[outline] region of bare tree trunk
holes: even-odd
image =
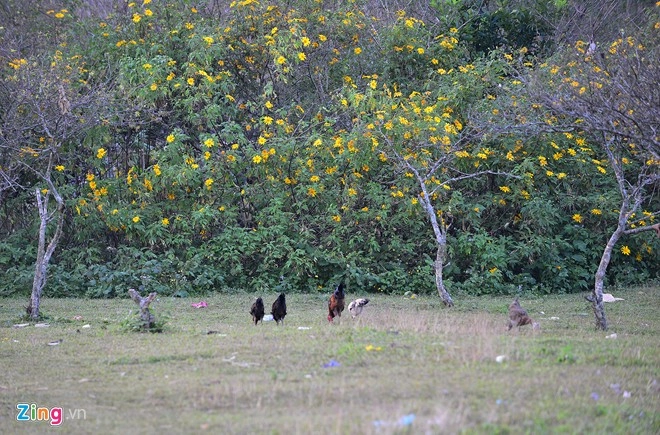
[[[39,188],[35,189],[40,220],[38,247],[35,268],[35,272],[30,301],[26,309],[27,314],[33,319],[37,319],[40,314],[40,301],[47,278],[47,270],[50,259],[56,248],[63,231],[64,219],[64,203],[61,197],[56,193],[54,195],[58,205],[56,211],[49,215],[48,210],[48,193],[45,197]],[[55,232],[47,246],[46,241],[48,224],[55,213],[57,216],[57,224]]]
[[[443,269],[446,262],[446,255],[447,251],[446,242],[443,246],[438,246],[435,263],[434,262],[435,276],[436,286],[438,290],[440,296],[444,304],[449,307],[453,307],[454,303],[450,295],[447,291],[444,285],[443,278]]]
[[[593,291],[592,306],[594,312],[596,323],[596,327],[602,330],[607,330],[607,323],[603,300],[603,295],[604,279],[611,258],[611,254],[616,243],[619,238],[621,233],[618,228],[610,237],[602,255],[595,277],[595,283]]]
[[[441,227],[436,215],[436,213],[423,180],[420,181],[422,192],[420,198],[424,208],[431,222],[437,245],[436,259],[434,264],[435,274],[435,282],[440,297],[445,306],[450,307],[454,306],[453,300],[444,285],[443,276],[443,270],[447,254],[446,230],[445,226]]]
[[[593,300],[592,305],[596,322],[596,327],[602,330],[607,330],[607,323],[603,301],[603,291],[605,275],[611,259],[611,255],[617,242],[625,232],[628,216],[630,216],[630,201],[625,190],[623,190],[624,197],[622,202],[618,220],[617,227],[610,237],[602,255],[595,277],[595,283],[593,293]]]

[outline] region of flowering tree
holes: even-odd
[[[25,190],[32,190],[39,218],[38,240],[32,291],[26,313],[32,318],[38,318],[40,313],[40,302],[47,278],[47,268],[63,233],[67,195],[73,193],[75,181],[67,173],[67,165],[74,159],[75,147],[96,122],[103,99],[103,85],[86,80],[84,63],[79,57],[65,58],[60,50],[51,54],[37,55],[25,58],[18,56],[8,62],[10,73],[6,75],[0,84],[0,99],[3,109],[0,115],[0,149],[2,153],[2,164],[0,168],[0,195]],[[57,14],[64,16],[65,11]]]
[[[454,303],[444,283],[443,272],[449,261],[448,236],[457,206],[461,202],[460,183],[489,175],[495,177],[512,175],[489,167],[486,161],[501,153],[504,160],[505,148],[493,148],[482,141],[484,123],[490,114],[489,99],[481,99],[487,85],[499,79],[495,76],[490,76],[481,62],[467,63],[462,55],[456,28],[437,37],[430,47],[403,47],[402,51],[426,66],[434,90],[421,92],[392,82],[397,76],[382,81],[377,74],[364,76],[360,87],[349,81],[340,102],[353,116],[353,128],[347,141],[363,149],[370,149],[372,155],[382,162],[389,164],[395,175],[391,195],[395,197],[412,193],[411,205],[420,205],[432,228],[436,247],[434,266],[436,289],[445,306],[452,307]],[[403,14],[400,19],[402,29],[413,28],[421,24]]]
[[[657,85],[660,81],[658,34],[660,25],[653,17],[650,25],[637,35],[621,37],[604,46],[579,41],[572,52],[541,68],[537,77],[529,83],[533,98],[554,116],[561,128],[586,132],[605,159],[615,178],[620,196],[620,204],[615,227],[603,251],[595,277],[593,292],[593,306],[597,328],[608,329],[602,298],[605,275],[615,247],[621,237],[658,228],[653,223],[659,214],[656,184],[660,181],[660,144],[658,140],[660,128],[660,95]],[[630,249],[624,245],[620,251],[625,255],[630,255]]]

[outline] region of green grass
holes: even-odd
[[[283,328],[270,322],[254,327],[248,313],[254,294],[216,295],[206,298],[209,308],[193,309],[191,303],[201,300],[161,298],[152,305],[154,314],[168,319],[163,333],[134,333],[121,328],[136,311],[132,300],[45,299],[41,305],[51,326],[14,328],[28,299],[0,299],[0,433],[52,433],[52,428],[44,421],[16,422],[17,402],[63,408],[64,420],[60,429],[69,434],[182,433],[362,434],[421,433],[613,433],[660,434],[660,352],[659,287],[644,287],[616,293],[626,301],[606,305],[610,331],[596,331],[590,305],[579,295],[521,298],[521,303],[541,325],[541,330],[505,331],[509,298],[456,296],[457,307],[445,310],[437,297],[410,298],[373,295],[361,318],[354,322],[347,314],[337,326],[326,322],[326,295],[287,295],[288,312]],[[412,413],[416,416],[410,427],[397,425],[399,419]],[[86,418],[65,418],[82,409]],[[268,309],[276,294],[263,295]],[[337,367],[323,368],[332,358],[341,364]],[[502,363],[495,362],[498,355],[506,356]],[[47,344],[62,339],[56,347]]]

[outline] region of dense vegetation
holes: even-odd
[[[649,1],[626,7],[610,1],[610,28],[599,20],[600,2],[585,2],[579,18],[572,2],[441,0],[427,2],[367,1],[140,1],[127,3],[62,1],[8,2],[0,12],[0,205],[0,295],[28,294],[34,273],[38,230],[37,201],[43,199],[56,218],[58,194],[63,199],[63,235],[49,265],[49,295],[112,297],[132,286],[174,295],[235,289],[317,291],[342,274],[367,291],[429,293],[435,291],[433,279],[436,243],[423,202],[426,194],[446,235],[449,261],[443,273],[449,288],[473,294],[507,294],[518,287],[548,294],[589,290],[604,247],[620,216],[621,186],[603,144],[612,142],[627,179],[658,179],[658,95],[630,96],[652,104],[619,106],[609,120],[616,127],[625,125],[618,115],[656,131],[649,136],[595,134],[579,116],[544,102],[542,96],[594,95],[612,76],[581,68],[586,55],[614,64],[623,58],[658,65],[658,6]],[[660,279],[660,239],[651,232],[629,232],[614,250],[606,278],[608,285],[629,285]],[[657,223],[660,206],[657,182],[641,185],[643,196],[626,222],[630,231]],[[653,94],[657,75],[645,80]],[[588,100],[598,114],[598,101]]]

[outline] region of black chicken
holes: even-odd
[[[250,312],[252,316],[255,325],[257,325],[260,320],[263,324],[263,319],[265,311],[263,301],[261,297],[258,297],[252,305]]]
[[[283,326],[283,320],[287,313],[286,309],[286,305],[285,294],[281,293],[273,304],[271,314],[278,325],[281,320]]]

